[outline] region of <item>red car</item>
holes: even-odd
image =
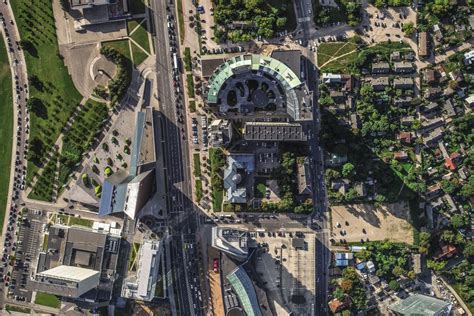
[[[218,259],[216,258],[214,258],[213,263],[213,271],[216,273],[218,273],[219,268],[218,263]]]

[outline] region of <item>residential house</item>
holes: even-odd
[[[378,62],[372,64],[372,74],[388,74],[390,71],[390,67],[389,63],[385,62]]]
[[[337,191],[342,194],[346,194],[349,189],[350,180],[344,179],[341,181],[332,181],[331,184],[331,190],[336,191]]]
[[[423,115],[428,118],[431,118],[436,115],[439,111],[439,104],[434,102],[430,102],[423,107]]]
[[[465,98],[465,101],[469,108],[473,109],[474,107],[474,95],[470,95],[469,97]]]
[[[438,261],[448,259],[452,257],[458,253],[458,251],[457,247],[451,244],[447,244],[449,245],[443,245],[433,258]]]
[[[453,70],[453,71],[449,73],[449,77],[454,81],[458,82],[459,83],[463,81],[464,79],[464,78],[463,74],[461,70],[457,69],[458,70]]]
[[[437,145],[439,141],[443,138],[444,134],[442,128],[436,128],[436,129],[423,136],[423,143],[427,146],[432,147]],[[436,170],[435,168],[432,169]]]
[[[401,61],[401,55],[399,51],[395,51],[397,52],[392,52],[390,55],[390,61],[393,62],[397,62]]]
[[[426,194],[426,198],[429,200],[431,200],[435,198],[440,196],[442,193],[442,189],[440,184],[439,183],[435,183],[437,184],[432,185],[427,188]]]
[[[408,154],[404,151],[399,151],[394,153],[394,159],[398,161],[404,161],[408,159]]]
[[[434,38],[440,43],[442,42],[443,36],[442,32],[438,24],[435,24],[433,27]]]
[[[401,124],[405,126],[409,126],[413,125],[413,124],[415,120],[416,119],[412,116],[405,116],[401,117]]]
[[[340,76],[343,84],[342,91],[345,92],[352,92],[353,86],[354,84],[352,75],[348,74],[344,74]]]
[[[422,57],[426,57],[430,55],[429,48],[428,49],[429,45],[428,33],[426,32],[420,32],[419,35],[418,42],[418,46],[419,56]]]
[[[455,152],[450,155],[451,156],[445,157],[445,167],[450,170],[452,171],[456,170],[458,164],[462,161],[462,157],[460,153],[459,152]]]
[[[366,186],[364,182],[358,182],[354,184],[354,189],[359,197],[365,197],[367,195],[367,191]]]
[[[453,95],[455,92],[455,90],[448,86],[446,89],[444,89],[443,93],[445,97],[449,97],[453,96]]]
[[[387,77],[380,77],[376,78],[372,78],[371,83],[372,86],[374,91],[382,91],[387,87],[389,86],[389,78]]]
[[[444,120],[441,118],[434,118],[436,119],[427,120],[423,122],[422,121],[421,127],[422,133],[426,133],[428,132],[444,125]]]
[[[397,139],[401,141],[400,142],[407,144],[410,144],[411,142],[412,136],[411,132],[401,132],[397,135]]]
[[[414,65],[410,62],[406,62],[405,61],[401,62],[395,62],[394,65],[394,71],[399,74],[404,74],[413,72],[416,69],[412,66]]]
[[[425,99],[431,100],[439,98],[442,94],[442,91],[438,88],[433,88],[431,87],[427,89],[426,90],[424,95]]]
[[[376,270],[375,267],[374,263],[370,260],[368,262],[367,260],[366,267],[368,272],[371,273],[375,273]]]
[[[339,91],[330,90],[330,96],[336,104],[337,103],[341,103],[345,102],[345,94],[343,92]]]
[[[333,314],[337,313],[347,308],[351,305],[351,300],[349,296],[345,296],[341,301],[335,298],[328,303],[329,308]]]
[[[394,81],[394,88],[397,89],[413,89],[414,83],[412,78],[395,78]]]
[[[413,98],[410,96],[402,96],[394,99],[394,105],[398,107],[407,107],[411,105],[412,103]]]
[[[327,153],[327,156],[325,160],[325,164],[329,167],[332,167],[339,166],[347,162],[347,155],[345,154],[342,155],[334,153]]]
[[[429,85],[435,84],[437,82],[436,77],[436,73],[434,69],[426,69],[424,72],[424,81]]]
[[[411,62],[415,61],[416,57],[415,55],[412,51],[408,51],[410,52],[404,54],[404,59],[408,61],[413,61]]]
[[[352,129],[360,129],[361,127],[361,122],[359,116],[355,113],[354,113],[350,115],[351,125]]]
[[[323,73],[322,75],[322,79],[323,83],[328,84],[334,84],[341,83],[342,81],[342,75],[338,74],[328,73]]]
[[[474,63],[474,50],[472,50],[470,51],[465,53],[464,56],[464,64],[466,65],[470,65]]]
[[[445,111],[447,116],[450,117],[454,117],[458,114],[457,113],[452,100],[451,99],[447,99],[444,104],[443,107]]]

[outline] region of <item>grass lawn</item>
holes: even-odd
[[[198,201],[199,203],[203,196],[202,183],[202,181],[197,179],[195,181],[195,189],[197,203]]]
[[[330,62],[320,69],[327,72],[347,72],[348,70],[348,66],[352,64],[358,56],[358,52],[352,52],[352,53],[331,62]]]
[[[225,164],[225,155],[222,150],[223,149],[217,148],[210,148],[209,153],[211,168],[211,185],[212,195],[213,211],[218,212],[222,210],[223,194],[224,194],[223,189],[223,180],[220,174]]]
[[[135,20],[132,20],[134,27],[130,27],[128,28],[129,36],[139,45],[149,53],[150,53],[150,47],[149,43],[148,32],[146,28],[146,23],[144,22],[140,24]],[[137,29],[135,31],[135,26],[139,25]],[[130,36],[130,34],[133,29],[133,32]],[[136,25],[134,24],[137,23]]]
[[[193,79],[193,75],[191,74],[187,74],[186,78],[187,82],[187,86],[188,94],[189,98],[194,98],[195,96],[194,83]]]
[[[128,271],[131,271],[134,266],[136,266],[135,259],[138,254],[140,248],[140,244],[138,243],[133,243],[132,247],[131,252],[128,263]]]
[[[189,103],[189,109],[191,113],[197,112],[196,111],[196,104],[195,100],[190,100]]]
[[[127,39],[122,39],[124,40],[120,40],[112,41],[102,42],[102,45],[111,47],[118,51],[121,54],[126,57],[131,61],[132,61],[131,53],[129,43],[130,41]],[[137,66],[138,65],[145,59],[146,59],[147,55],[132,43],[131,44],[133,45],[131,45],[135,58],[134,64]],[[134,54],[136,53],[137,55]]]
[[[140,65],[148,56],[143,50],[138,47],[132,42],[131,44],[132,47],[133,61],[136,66]]]
[[[177,0],[178,18],[179,32],[180,38],[180,42],[183,43],[185,35],[184,15],[183,11],[183,7],[182,0]]]
[[[54,153],[52,158],[51,158],[43,169],[41,176],[37,180],[32,190],[28,196],[28,198],[33,199],[44,201],[52,202],[52,198],[54,193],[55,187],[56,182],[57,184],[56,174],[58,157],[57,153]]]
[[[11,305],[6,305],[5,308],[7,312],[17,312],[26,314],[30,314],[31,313],[31,309],[29,308],[17,306]]]
[[[200,177],[201,175],[201,166],[200,155],[199,153],[195,153],[193,154],[194,172],[194,176],[196,177]]]
[[[127,32],[130,36],[130,34],[139,24],[141,20],[142,19],[132,19],[127,21]]]
[[[266,193],[266,189],[267,187],[265,183],[265,179],[256,177],[258,178],[255,178],[255,185],[254,194],[256,198],[264,198]]]
[[[60,306],[60,301],[57,296],[51,294],[39,292],[37,292],[35,300],[35,304],[37,304],[51,307],[55,308],[59,308]]]
[[[132,14],[138,14],[145,13],[146,4],[145,3],[146,0],[128,0],[129,9]]]
[[[110,41],[106,42],[102,42],[102,45],[111,47],[118,51],[121,54],[131,60],[131,56],[130,52],[129,41],[128,39],[124,39],[122,40]]]
[[[50,235],[46,234],[45,233],[42,247],[42,250],[46,252],[47,250],[49,236]]]
[[[339,42],[335,43],[321,43],[318,48],[317,53],[317,57],[318,67],[324,64],[331,59],[348,53],[352,51],[357,49],[357,44],[352,43],[348,42]]]
[[[1,141],[0,150],[0,225],[0,232],[3,227],[4,217],[6,208],[11,165],[11,157],[13,134],[13,110],[12,87],[11,74],[7,56],[7,52],[3,40],[0,40],[0,95],[2,96],[0,99],[0,137]]]
[[[155,293],[155,297],[163,297],[164,293],[164,278],[162,277],[156,282]]]
[[[70,226],[76,225],[81,226],[92,228],[94,221],[92,220],[70,216],[69,223]]]
[[[76,89],[59,53],[51,0],[28,1],[20,0],[11,0],[10,3],[14,13],[21,37],[28,45],[24,50],[29,77],[35,79],[30,81],[30,100],[37,100],[30,114],[30,156],[28,164],[27,182],[31,181],[35,173],[39,168],[44,158],[49,152],[76,106],[80,103],[82,97]]]

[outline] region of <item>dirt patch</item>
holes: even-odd
[[[357,205],[337,206],[331,207],[332,221],[332,236],[338,243],[342,238],[349,242],[360,242],[362,239],[371,241],[389,239],[396,242],[413,243],[413,232],[411,224],[409,223],[410,219],[409,210],[407,203],[403,202],[401,203],[389,204],[377,208],[372,205],[361,204]],[[336,227],[339,222],[340,227]],[[344,234],[340,233],[345,230]]]

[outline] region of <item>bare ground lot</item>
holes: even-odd
[[[338,243],[340,239],[344,239],[348,242],[360,242],[362,238],[371,241],[389,239],[396,242],[413,243],[413,232],[411,224],[409,223],[410,219],[408,204],[403,202],[402,203],[390,204],[376,208],[375,206],[363,204],[344,206],[335,206],[331,207],[332,219],[332,236]],[[345,230],[345,235],[341,235],[341,230]],[[340,223],[340,228],[336,227],[337,223]],[[365,229],[365,234],[362,230]]]

